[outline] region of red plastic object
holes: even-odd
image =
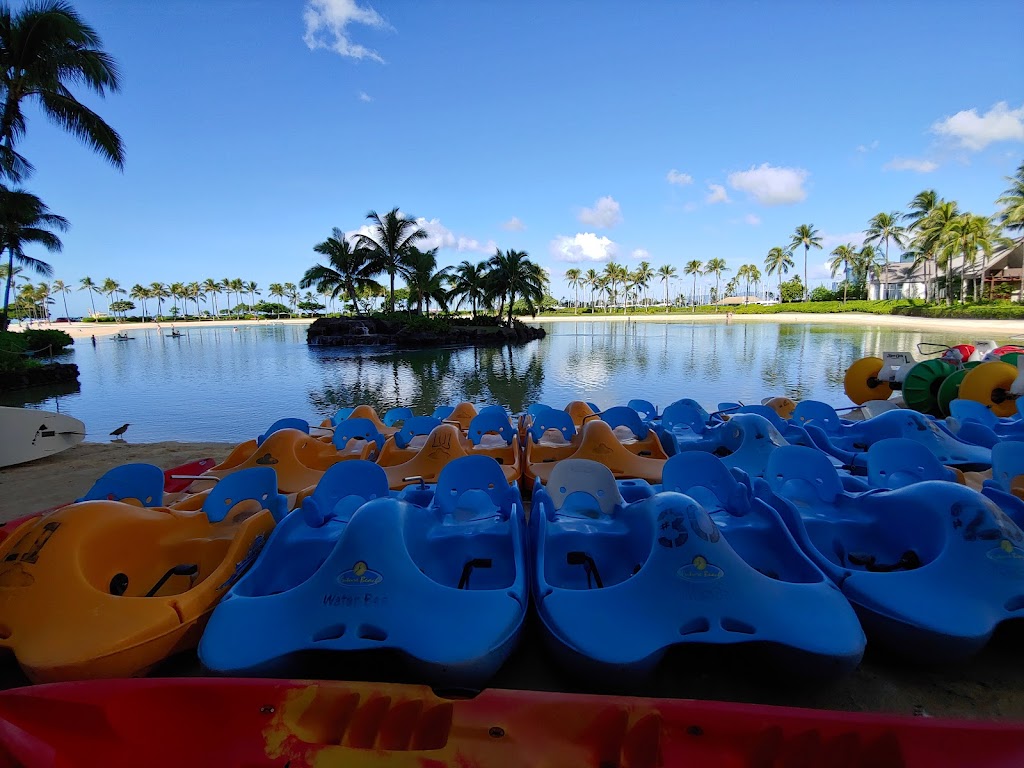
[[[1024,352],[1024,347],[1017,345],[1009,344],[1011,345],[1005,345],[997,348],[992,351],[994,355],[1002,355],[1012,353],[1020,353]]]
[[[64,766],[102,765],[106,768],[213,766],[228,768],[367,766],[507,768],[542,766],[657,768],[664,766],[808,768],[937,768],[941,766],[1019,767],[1024,764],[1024,724],[835,712],[687,700],[651,699],[497,690],[488,690],[473,699],[441,699],[425,687],[389,684],[192,678],[111,680],[37,686],[0,693],[0,768],[49,765]]]
[[[976,348],[975,346],[968,344],[960,344],[951,347],[948,351],[942,354],[941,359],[949,361],[947,357],[950,351],[954,350],[954,349],[959,351],[961,355],[961,362],[967,361]]]

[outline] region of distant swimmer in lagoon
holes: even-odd
[[[96,346],[97,342],[95,334],[91,336],[91,341],[93,346]]]

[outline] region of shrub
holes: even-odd
[[[20,334],[25,337],[26,350],[40,350],[50,347],[53,352],[58,352],[74,344],[71,336],[63,330],[55,329],[29,329]]]

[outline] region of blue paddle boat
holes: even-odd
[[[322,492],[319,487],[275,532],[251,572],[241,579],[214,612],[200,646],[200,659],[210,670],[230,674],[284,674],[312,652],[322,651],[340,663],[358,664],[369,656],[389,655],[399,657],[417,678],[438,687],[479,689],[496,672],[516,644],[528,604],[524,518],[518,489],[508,484],[499,465],[487,456],[471,456],[451,462],[442,470],[430,508],[389,497],[387,480],[381,467],[365,462],[346,462]]]
[[[917,660],[944,662],[966,658],[981,650],[1001,622],[1024,616],[1024,532],[989,499],[968,487],[951,482],[928,480],[896,489],[851,493],[845,492],[833,467],[819,451],[792,445],[775,450],[769,458],[765,480],[755,480],[756,495],[776,508],[809,558],[830,577],[856,609],[870,641]]]
[[[779,663],[806,674],[838,674],[855,668],[863,653],[865,640],[855,614],[843,596],[800,550],[773,509],[753,498],[720,461],[709,454],[678,455],[665,466],[667,487],[688,491],[668,490],[629,505],[622,500],[611,472],[596,462],[569,460],[557,465],[545,487],[535,489],[536,553],[534,564],[534,599],[551,646],[561,661],[577,672],[627,686],[651,674],[670,647],[688,644],[754,644]]]
[[[957,438],[965,442],[990,448],[1003,441],[1024,441],[1024,420],[1019,416],[999,418],[984,404],[971,400],[955,399],[950,402],[951,417],[948,421]],[[1024,445],[1017,448],[1024,454]]]
[[[1020,526],[1024,527],[1024,451],[1019,444],[1007,441],[993,446],[992,451],[993,462],[991,479],[983,480],[982,493],[992,500]]]

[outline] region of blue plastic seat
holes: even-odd
[[[453,460],[443,467],[439,475],[433,500],[433,504],[442,519],[448,518],[457,523],[486,520],[508,520],[514,507],[523,508],[518,485],[508,483],[500,466],[493,458],[486,456],[468,456]]]
[[[991,448],[1002,441],[1024,441],[1024,421],[1018,417],[1006,418],[998,418],[983,404],[971,400],[955,399],[950,404],[951,417],[948,421],[953,426],[957,439],[971,444]]]
[[[576,429],[571,416],[563,410],[548,409],[535,414],[531,425],[528,431],[534,442],[540,442],[545,433],[549,430],[557,430],[566,441],[571,441],[576,434]]]
[[[670,456],[680,451],[682,443],[687,441],[698,439],[708,428],[710,417],[704,409],[691,401],[678,401],[666,407],[662,414],[660,422],[655,428],[665,450]]]
[[[428,435],[431,431],[442,423],[438,417],[434,416],[416,416],[405,421],[401,429],[395,433],[394,438],[397,447],[403,449],[407,448],[410,444],[414,437]]]
[[[1022,444],[1006,441],[992,447],[992,477],[983,481],[983,494],[997,504],[1012,520],[1024,529],[1024,498],[1020,497],[1024,488],[1024,450]]]
[[[326,471],[312,494],[304,499],[301,506],[306,525],[312,528],[319,528],[331,519],[346,522],[363,503],[378,498],[387,498],[390,494],[387,476],[383,469],[372,462],[363,460],[354,460],[336,463]]]
[[[853,422],[843,422],[832,406],[822,402],[811,400],[802,400],[797,405],[792,415],[791,420],[801,427],[812,423],[828,435],[838,435],[842,426]]]
[[[277,475],[271,467],[254,467],[234,472],[225,476],[214,485],[203,502],[202,509],[211,523],[221,522],[241,502],[251,500],[259,502],[263,508],[269,510],[276,522],[280,522],[288,513],[288,502],[286,496],[278,492]]]
[[[454,406],[437,406],[432,414],[432,417],[442,421],[450,416],[454,410]]]
[[[950,416],[961,423],[970,420],[975,421],[987,427],[995,427],[1001,420],[985,405],[976,401],[957,398],[952,400],[949,404]]]
[[[700,451],[714,454],[720,457],[727,467],[739,469],[751,477],[760,477],[764,475],[769,456],[778,448],[790,444],[768,420],[756,414],[736,414],[729,421],[710,428],[697,438],[680,444],[681,452]]]
[[[569,495],[559,507],[549,493],[555,482],[535,491],[538,525],[534,571],[534,597],[540,618],[560,661],[578,673],[616,683],[631,683],[650,674],[671,647],[691,643],[754,644],[781,663],[790,663],[794,671],[836,673],[854,669],[864,651],[864,637],[851,606],[798,548],[776,514],[766,504],[750,500],[749,494],[729,473],[712,455],[676,456],[677,478],[698,478],[714,487],[703,491],[735,529],[720,528],[694,497],[669,490],[628,505],[591,503],[588,514],[578,513],[583,504],[568,505]],[[723,478],[734,485],[723,490],[726,500],[717,499]],[[742,509],[734,506],[735,499],[743,499]]]
[[[350,418],[339,422],[334,431],[333,444],[339,450],[343,450],[351,440],[356,439],[375,442],[378,451],[384,446],[385,436],[380,434],[376,425],[369,418]]]
[[[158,466],[142,463],[134,463],[118,466],[108,471],[98,479],[84,496],[75,501],[111,500],[115,501],[134,500],[144,507],[154,507],[162,505],[164,485],[164,473]]]
[[[387,410],[382,419],[384,425],[390,427],[395,426],[398,422],[413,418],[414,415],[412,409],[407,407],[395,407]]]
[[[553,410],[552,407],[545,404],[540,403],[536,403],[528,406],[526,409],[525,413],[530,416],[534,416],[544,411],[549,410]]]
[[[935,456],[922,444],[902,438],[887,438],[874,443],[867,452],[867,475],[869,487],[895,489],[927,480],[942,480],[957,483],[957,473],[941,464]]]
[[[302,419],[294,418],[284,418],[276,421],[261,435],[257,439],[257,445],[261,445],[269,436],[275,432],[287,429],[294,429],[309,434],[310,429],[307,421]]]
[[[589,408],[596,414],[600,414],[601,410],[598,405],[590,401],[585,401]]]
[[[805,553],[827,574],[856,608],[870,641],[920,660],[949,661],[968,657],[983,648],[1000,622],[1024,616],[1024,532],[992,502],[967,486],[941,481],[925,481],[893,490],[873,490],[857,494],[844,492],[830,463],[814,449],[790,445],[771,454],[765,481],[755,481],[758,496],[775,506]]]
[[[490,406],[481,410],[471,421],[467,430],[468,438],[474,446],[480,445],[485,434],[496,434],[503,440],[506,445],[511,445],[516,433],[505,410],[499,406]]]
[[[354,407],[346,407],[338,410],[331,418],[332,425],[336,425],[342,421],[347,420],[354,410]]]
[[[250,674],[280,673],[299,662],[310,652],[333,655],[332,665],[360,663],[367,652],[389,653],[410,670],[414,678],[439,687],[482,688],[516,646],[528,603],[522,508],[511,508],[508,520],[495,521],[484,530],[471,526],[466,535],[458,535],[459,525],[440,521],[434,512],[393,498],[378,498],[359,506],[346,526],[330,522],[316,533],[306,529],[305,536],[314,535],[316,555],[307,556],[286,582],[274,578],[271,566],[296,553],[285,549],[280,533],[275,533],[253,570],[241,579],[216,608],[200,644],[200,658],[206,667],[221,673]],[[239,632],[245,633],[246,642],[239,643]]]
[[[635,410],[644,421],[649,421],[658,418],[658,414],[657,407],[648,400],[640,399],[632,399],[627,402],[627,407]]]
[[[609,425],[613,430],[619,427],[626,427],[638,441],[646,438],[649,432],[649,427],[632,407],[626,406],[616,406],[606,410],[600,414],[600,419]]]

